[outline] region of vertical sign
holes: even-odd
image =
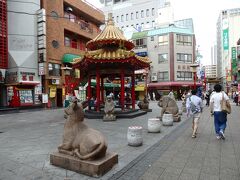
[[[236,47],[232,47],[231,53],[232,57],[231,55],[232,59],[231,57],[232,61],[232,75],[236,76],[234,75],[236,75],[238,70],[237,71],[237,66],[236,51]]]
[[[228,28],[226,29],[224,29],[223,32],[223,48],[224,50],[228,50],[229,48],[229,32]]]

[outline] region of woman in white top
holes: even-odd
[[[221,85],[217,84],[214,87],[215,93],[212,93],[210,100],[210,102],[211,114],[214,115],[214,122],[216,135],[217,139],[225,139],[225,134],[224,136],[225,129],[227,125],[226,126],[227,118],[227,113],[223,112],[222,113],[221,104],[222,98],[224,98],[227,102],[227,103],[230,107],[230,103],[229,98],[227,95],[222,89]]]

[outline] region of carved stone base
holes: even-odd
[[[53,165],[66,169],[80,173],[90,176],[95,177],[99,177],[103,175],[111,169],[114,165],[118,163],[118,154],[114,153],[111,153],[107,152],[105,157],[95,160],[81,160],[75,157],[56,152],[51,154],[50,155],[50,163]]]
[[[114,115],[109,115],[111,116],[107,115],[104,115],[103,117],[103,121],[116,121],[116,116]]]
[[[173,116],[173,121],[176,122],[180,122],[181,120],[181,116]]]

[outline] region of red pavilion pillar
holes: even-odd
[[[132,109],[135,109],[135,75],[133,70],[131,85],[131,90],[132,104]]]
[[[121,106],[123,111],[124,109],[124,101],[125,95],[123,94],[125,94],[124,90],[125,92],[124,81],[124,69],[121,69],[121,79],[120,77],[121,81]]]
[[[91,99],[92,94],[91,96],[91,77],[89,74],[88,79],[88,86],[87,91],[88,99],[87,99],[89,103]],[[91,108],[89,105],[88,107],[89,111]]]
[[[100,75],[99,68],[97,68],[96,73],[96,94],[97,98],[96,96],[97,103],[96,101],[96,109],[99,113],[100,109]]]
[[[101,102],[104,102],[104,79],[105,78],[101,77]]]

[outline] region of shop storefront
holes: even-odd
[[[41,89],[40,81],[34,81],[35,77],[34,78],[35,74],[34,72],[13,71],[15,72],[7,72],[6,74],[7,104],[8,106],[13,107],[28,106],[41,105]]]

